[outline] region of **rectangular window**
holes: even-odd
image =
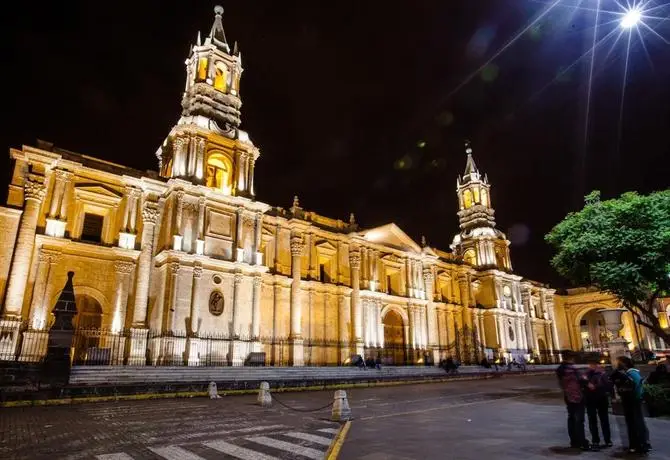
[[[81,237],[80,239],[87,242],[100,243],[101,241],[102,231],[104,219],[104,216],[99,215],[90,213],[85,213]]]
[[[392,284],[391,277],[392,276],[388,275],[386,277],[386,294],[391,294],[391,286]]]

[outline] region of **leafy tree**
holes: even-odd
[[[592,285],[615,296],[634,316],[638,323],[646,327],[670,344],[670,329],[663,329],[658,316],[658,298],[670,293],[670,189],[645,195],[632,192],[625,193],[619,198],[601,201],[600,192],[595,191],[586,196],[584,209],[569,214],[544,237],[557,251],[551,262],[559,274],[579,285]]]

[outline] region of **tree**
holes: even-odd
[[[569,214],[544,237],[557,251],[551,262],[559,274],[579,285],[592,285],[615,296],[633,315],[638,323],[649,329],[670,344],[670,328],[664,329],[659,321],[658,298],[670,292],[670,189],[645,195],[632,192],[625,193],[619,198],[601,201],[600,192],[595,191],[586,196],[584,209]]]

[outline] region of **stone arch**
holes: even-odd
[[[404,327],[409,325],[409,318],[407,313],[405,309],[399,306],[391,304],[387,304],[381,311],[381,316],[382,322],[385,317],[390,311],[394,311],[399,314],[402,319]]]
[[[87,296],[93,298],[100,306],[102,310],[103,320],[103,327],[111,325],[112,312],[110,306],[110,302],[105,295],[99,290],[90,286],[84,285],[78,285],[73,282],[73,287],[76,299],[79,296]],[[49,314],[57,301],[61,292],[60,290],[52,297],[49,309]]]

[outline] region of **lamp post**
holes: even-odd
[[[624,355],[629,357],[628,342],[618,334],[623,327],[622,314],[627,311],[625,308],[615,308],[613,309],[601,309],[597,311],[602,314],[604,318],[606,328],[612,337],[608,344],[608,350],[612,366],[615,367],[617,357]]]

